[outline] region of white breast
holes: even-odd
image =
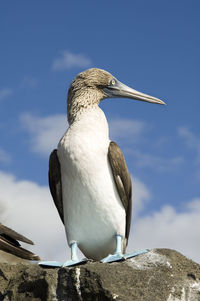
[[[88,258],[98,260],[114,252],[115,246],[115,234],[125,235],[125,211],[118,194],[113,178],[107,155],[110,141],[108,135],[108,125],[104,114],[98,106],[82,114],[79,119],[71,125],[61,140],[58,146],[58,155],[61,166],[62,186],[65,227],[69,245],[73,241],[77,241],[80,249]]]

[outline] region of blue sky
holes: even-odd
[[[34,250],[44,257],[60,259],[65,256],[65,245],[59,247],[59,253],[54,245],[61,245],[64,236],[63,229],[51,200],[47,185],[48,158],[51,150],[67,128],[66,114],[66,95],[70,83],[77,73],[92,66],[108,70],[121,81],[135,89],[162,99],[167,103],[166,107],[124,99],[112,99],[103,101],[101,105],[110,123],[110,137],[119,144],[125,155],[134,183],[134,199],[133,203],[134,231],[130,241],[130,247],[166,247],[175,248],[197,261],[200,245],[199,237],[200,191],[200,151],[199,116],[200,108],[199,89],[200,61],[199,57],[200,45],[199,31],[200,25],[199,13],[200,1],[128,1],[124,2],[110,1],[43,1],[6,1],[0,3],[0,54],[0,176],[0,214],[3,222],[30,236],[36,243]],[[43,225],[41,232],[35,227],[35,219],[38,226]],[[26,224],[23,217],[31,212]],[[47,238],[46,231],[50,231],[51,235]]]

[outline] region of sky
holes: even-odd
[[[0,177],[0,222],[27,236],[35,242],[35,246],[29,248],[44,259],[65,261],[69,255],[64,229],[52,200],[48,186],[48,161],[50,152],[56,147],[59,140],[68,127],[66,115],[66,103],[67,91],[72,80],[80,72],[91,67],[95,67],[107,70],[122,82],[137,90],[159,98],[166,102],[168,106],[163,106],[125,99],[105,99],[100,105],[108,120],[110,129],[110,139],[118,143],[124,153],[133,181],[133,218],[128,251],[144,248],[169,248],[177,250],[195,261],[200,262],[200,132],[200,100],[199,91],[200,61],[199,54],[200,50],[199,19],[200,2],[196,0],[158,1],[131,1],[69,1],[59,0],[29,1],[1,1],[0,6]]]

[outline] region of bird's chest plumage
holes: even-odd
[[[102,258],[108,252],[112,252],[115,246],[114,234],[118,233],[124,236],[125,228],[125,211],[116,189],[108,159],[108,150],[109,144],[108,129],[107,122],[103,113],[100,109],[90,111],[84,115],[70,127],[59,143],[58,150],[58,155],[61,166],[62,187],[64,211],[64,215],[67,237],[69,243],[74,240],[78,241],[80,249],[84,252],[85,255],[94,259],[96,255]]]

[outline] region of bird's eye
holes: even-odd
[[[116,83],[115,79],[111,79],[110,84],[110,85],[114,86]]]

